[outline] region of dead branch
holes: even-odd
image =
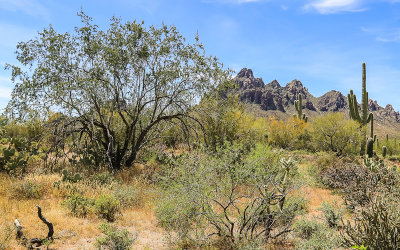
[[[43,239],[39,238],[35,238],[29,239],[23,234],[22,230],[22,226],[18,219],[15,220],[14,223],[16,227],[17,233],[16,238],[20,243],[22,245],[28,248],[29,249],[33,249],[39,247],[45,243],[45,241],[52,241],[54,232],[53,224],[46,220],[42,214],[41,208],[38,204],[36,206],[38,210],[38,216],[40,220],[44,223],[45,223],[48,228],[49,231],[47,237]]]

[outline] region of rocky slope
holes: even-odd
[[[267,84],[260,78],[255,78],[251,69],[243,68],[234,79],[235,83],[239,86],[234,90],[238,95],[241,101],[245,103],[258,105],[261,110],[268,111],[278,111],[292,115],[294,112],[294,102],[300,93],[303,98],[303,110],[308,116],[312,116],[326,112],[344,112],[348,113],[347,97],[338,91],[332,90],[319,97],[314,97],[300,81],[295,79],[285,86],[281,86],[278,81],[274,80]],[[374,113],[374,119],[382,124],[395,123],[400,123],[400,114],[389,104],[382,108],[376,101],[369,99],[369,110]],[[360,100],[361,96],[357,98]]]

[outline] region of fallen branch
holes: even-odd
[[[49,231],[47,237],[43,239],[39,238],[35,238],[29,239],[23,234],[22,230],[22,226],[18,219],[17,218],[14,222],[17,230],[17,234],[16,239],[21,242],[19,243],[22,245],[28,248],[29,249],[31,249],[39,247],[44,244],[45,241],[52,241],[54,232],[53,224],[46,220],[42,214],[41,208],[38,204],[36,206],[38,210],[38,216],[40,220],[44,223],[45,223],[48,228]]]

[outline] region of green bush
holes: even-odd
[[[279,155],[264,146],[258,146],[249,153],[245,154],[246,150],[238,146],[225,145],[224,149],[217,149],[216,154],[208,154],[202,151],[181,157],[170,167],[165,172],[161,182],[162,196],[158,201],[156,213],[164,228],[176,232],[179,239],[188,242],[196,242],[203,244],[222,240],[226,243],[226,247],[236,247],[244,242],[269,241],[275,238],[284,238],[285,234],[290,231],[294,217],[304,209],[304,199],[296,199],[290,195],[292,190],[297,184],[297,165],[291,160],[279,159]]]
[[[309,240],[315,233],[324,229],[324,225],[320,223],[315,220],[308,220],[302,219],[300,220],[294,224],[293,229],[297,236],[303,239]]]
[[[136,187],[132,186],[124,186],[126,185],[119,187],[114,191],[113,196],[113,197],[119,201],[122,208],[130,207],[131,206],[135,206],[139,205],[140,201],[139,193]]]
[[[121,207],[120,203],[117,199],[112,196],[108,195],[103,195],[96,199],[94,206],[95,213],[100,217],[105,219],[109,222],[111,222],[115,221],[117,213],[119,212]]]
[[[43,195],[43,191],[39,183],[34,181],[23,181],[12,184],[11,191],[11,197],[17,199],[40,199]]]
[[[340,242],[339,238],[332,229],[324,228],[320,230],[315,232],[309,240],[305,240],[300,242],[296,247],[296,249],[303,250],[328,250],[339,249],[340,247]]]
[[[93,200],[83,196],[80,194],[72,194],[68,196],[68,197],[62,204],[66,207],[68,208],[72,215],[76,216],[77,217],[87,217],[88,213],[91,211],[94,204]]]
[[[108,172],[104,172],[102,173],[96,174],[90,177],[89,180],[94,184],[102,186],[103,185],[108,185],[112,183],[116,180],[112,174]]]
[[[321,207],[320,209],[324,214],[325,220],[327,224],[330,228],[334,228],[338,227],[343,215],[343,209],[339,208],[337,204],[335,204],[335,206],[328,202],[323,202]]]
[[[342,232],[343,244],[348,247],[365,245],[369,249],[400,249],[400,207],[399,194],[394,195],[387,193],[382,193],[379,197],[371,199],[368,207],[356,212],[352,221],[349,220],[344,226]]]
[[[80,173],[76,173],[74,174],[70,173],[66,170],[63,170],[62,175],[62,181],[65,182],[76,183],[82,180],[83,179],[81,174]]]
[[[360,133],[359,124],[355,121],[349,120],[345,117],[344,113],[331,113],[318,117],[312,121],[312,125],[311,132],[312,143],[316,151],[330,151],[336,153],[337,155],[348,154],[353,154],[359,151],[359,146],[364,139],[361,131]]]
[[[100,229],[105,236],[96,239],[96,245],[99,249],[122,250],[130,249],[135,240],[134,236],[128,230],[124,229],[120,230],[115,226],[108,223],[104,223],[100,225]]]

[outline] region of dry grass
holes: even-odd
[[[6,224],[12,224],[14,220],[18,218],[22,225],[24,234],[29,238],[39,237],[44,238],[47,234],[47,227],[41,222],[37,216],[37,211],[35,205],[40,205],[47,220],[53,223],[55,231],[55,240],[50,246],[51,249],[95,249],[94,243],[97,237],[102,236],[98,226],[104,221],[93,216],[86,218],[81,218],[73,217],[62,204],[67,192],[67,187],[62,186],[59,188],[53,186],[54,182],[61,180],[61,176],[53,174],[48,175],[32,175],[28,176],[23,179],[16,179],[3,175],[0,176],[0,222],[2,228]],[[166,248],[164,241],[165,232],[158,225],[154,213],[152,202],[155,198],[156,193],[148,191],[139,192],[141,202],[139,206],[126,208],[118,218],[116,222],[118,226],[126,228],[137,236],[137,240],[134,244],[134,249],[161,249]],[[28,181],[38,183],[43,196],[39,199],[25,199],[20,197],[16,197],[14,190],[16,184]],[[115,184],[103,186],[93,186],[77,183],[75,186],[87,196],[93,198],[105,193],[110,193],[117,188]],[[19,246],[13,235],[9,243],[9,249],[25,249]],[[141,184],[136,181],[135,185],[141,190],[152,190],[152,187],[145,184]]]

